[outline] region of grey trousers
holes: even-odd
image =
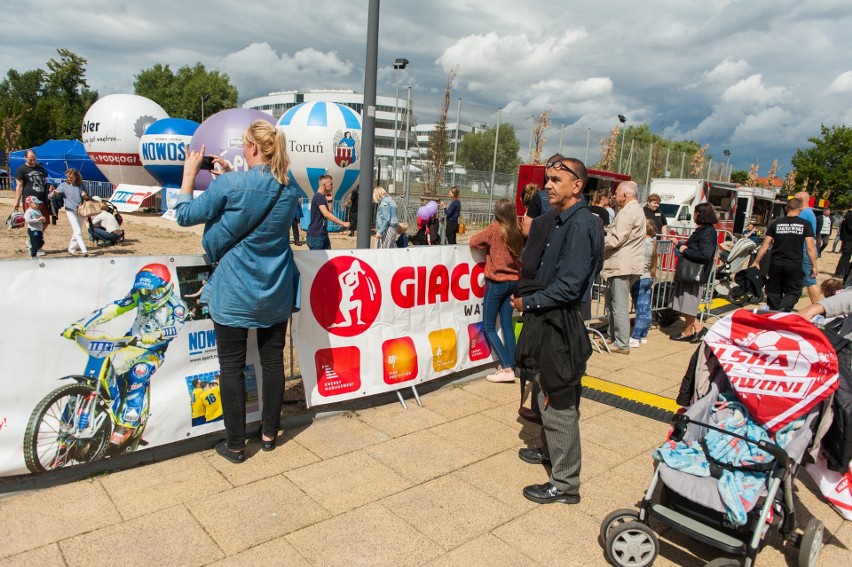
[[[552,464],[550,483],[567,494],[579,494],[581,463],[581,445],[579,425],[579,405],[581,389],[579,385],[573,393],[562,394],[555,398],[550,398],[545,406],[545,396],[541,387],[540,377],[536,376],[537,386],[538,404],[542,419],[541,438],[543,453],[548,456]]]
[[[629,305],[630,289],[633,283],[639,279],[639,275],[626,275],[622,276],[613,276],[608,279],[608,285],[606,295],[606,303],[608,311],[608,333],[616,347],[629,350],[629,340],[631,331],[630,324],[630,309]]]

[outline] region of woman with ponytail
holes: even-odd
[[[294,308],[299,279],[289,242],[289,231],[299,200],[298,190],[287,186],[289,163],[284,134],[269,122],[258,120],[250,125],[243,135],[243,156],[248,167],[247,171],[232,171],[231,165],[219,156],[213,156],[215,179],[198,198],[193,198],[194,181],[203,161],[205,146],[199,151],[190,151],[186,157],[181,191],[175,208],[178,223],[183,227],[205,223],[202,245],[215,270],[203,288],[199,302],[206,304],[214,324],[220,369],[220,385],[226,438],[215,446],[216,452],[233,463],[243,463],[246,437],[245,378],[243,371],[246,361],[248,331],[255,328],[262,372],[262,423],[256,434],[264,451],[274,450],[281,423],[284,379],[283,352],[288,320]]]
[[[494,208],[495,220],[490,223],[486,229],[471,237],[470,246],[475,249],[482,249],[486,251],[485,273],[486,283],[485,296],[483,302],[483,331],[499,364],[499,368],[496,373],[486,376],[487,380],[494,382],[514,382],[515,377],[514,370],[515,337],[512,317],[513,309],[510,300],[519,276],[519,260],[524,241],[520,228],[514,203],[508,199],[503,198],[496,202]],[[496,331],[496,322],[499,317],[503,338],[502,342]]]

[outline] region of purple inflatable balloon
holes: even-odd
[[[427,220],[429,219],[431,215],[429,214],[428,207],[427,205],[424,205],[419,208],[418,209],[417,214],[418,218],[422,219],[423,220]]]
[[[244,171],[248,169],[242,154],[242,146],[243,135],[248,126],[255,120],[265,120],[275,127],[275,119],[270,115],[260,111],[249,109],[229,109],[217,113],[211,116],[200,125],[193,136],[189,146],[190,150],[200,151],[202,145],[205,145],[205,154],[210,155],[219,155],[228,161],[233,171]],[[212,180],[211,174],[207,171],[202,170],[195,178],[195,190],[206,190]]]

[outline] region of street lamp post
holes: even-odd
[[[396,167],[397,163],[398,133],[399,96],[400,69],[401,70],[405,69],[409,62],[406,58],[397,58],[395,61],[393,66],[396,71],[396,93],[394,113],[394,147],[392,169],[392,174],[394,186],[394,190],[397,176],[397,171]]]
[[[201,122],[205,121],[204,120],[205,114],[205,109],[204,104],[210,97],[209,93],[201,96]]]
[[[622,131],[620,148],[619,163],[618,167],[619,169],[619,173],[623,173],[622,169],[622,164],[624,144],[625,130],[622,126]],[[617,115],[618,119],[621,124],[625,124],[627,119],[623,114]]]
[[[727,181],[730,182],[731,175],[730,164],[730,152],[728,149],[724,149],[722,154],[726,157]]]

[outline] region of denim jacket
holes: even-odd
[[[379,202],[376,220],[376,229],[378,235],[384,235],[390,225],[395,227],[398,224],[397,207],[392,197],[386,196]]]
[[[294,309],[299,307],[299,275],[289,243],[289,230],[298,206],[299,192],[290,186],[284,187],[277,202],[273,205],[280,186],[268,169],[258,165],[245,172],[232,172],[221,175],[197,198],[186,194],[179,195],[175,208],[178,225],[187,226],[205,223],[202,245],[211,262],[219,262],[215,272],[204,286],[200,300],[208,305],[213,320],[219,324],[242,328],[263,328],[286,321]],[[246,234],[271,206],[272,210],[250,234]]]

